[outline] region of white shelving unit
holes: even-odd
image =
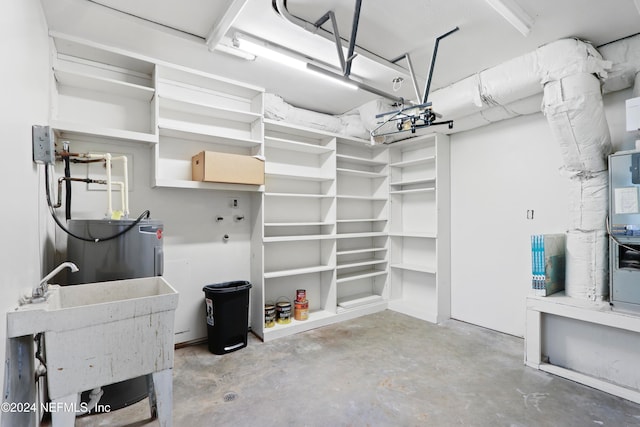
[[[386,308],[387,293],[388,257],[388,151],[385,147],[362,144],[359,140],[340,138],[337,145],[337,254],[337,312],[343,312],[369,306]]]
[[[389,308],[428,321],[437,323],[450,317],[450,286],[449,189],[449,155],[448,136],[431,134],[392,144],[389,149],[390,167],[389,193],[391,214],[389,231],[390,239],[390,286]]]
[[[263,90],[226,79],[204,73],[168,65],[157,65],[155,75],[158,103],[157,107],[159,138],[159,143],[154,149],[154,186],[163,187],[216,189],[242,191],[261,191],[261,186],[253,185],[199,182],[191,180],[191,157],[203,150],[248,155],[263,155],[264,128],[262,123],[263,111]]]
[[[51,38],[52,88],[50,118],[50,124],[60,138],[81,141],[105,139],[111,142],[138,142],[146,144],[154,144],[158,141],[155,118],[155,86],[153,77],[156,64],[146,60],[130,56],[122,52],[91,42],[53,32]]]
[[[264,269],[262,289],[253,294],[252,330],[266,341],[279,337],[309,329],[331,322],[335,311],[335,136],[281,123],[265,120],[265,176],[263,242]],[[292,305],[292,321],[287,324],[276,323],[273,328],[264,328],[264,304],[268,302],[274,303],[287,299]],[[309,318],[303,321],[293,320],[293,307],[297,289],[306,289],[309,305]]]

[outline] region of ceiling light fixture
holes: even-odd
[[[284,48],[260,39],[248,36],[244,34],[237,34],[234,40],[234,44],[237,44],[238,48],[257,56],[262,57],[299,70],[306,70],[306,61],[293,57],[290,52]]]
[[[215,46],[214,50],[250,61],[256,60],[256,55],[240,49],[236,47],[227,45],[225,44],[219,43]]]
[[[357,82],[352,81],[348,78],[315,65],[310,63],[306,63],[306,69],[311,72],[315,75],[322,78],[341,85],[346,88],[353,90],[357,90],[359,87]]]
[[[528,35],[534,23],[534,19],[514,0],[484,0],[525,37]]]
[[[238,49],[259,57],[265,58],[301,71],[306,71],[316,76],[353,90],[357,90],[359,83],[338,73],[340,71],[333,72],[329,66],[321,66],[311,63],[312,59],[307,58],[296,52],[286,48],[258,38],[241,33],[237,33],[234,39],[234,44]]]

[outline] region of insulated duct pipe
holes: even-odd
[[[435,110],[444,117],[455,120],[453,132],[475,128],[492,122],[540,111],[540,92],[543,87],[543,111],[561,148],[564,163],[563,172],[571,179],[570,210],[570,221],[567,239],[567,262],[566,293],[570,296],[594,300],[602,299],[608,294],[607,277],[608,256],[605,223],[608,203],[607,158],[611,151],[611,140],[602,100],[601,79],[606,79],[608,69],[619,70],[616,76],[617,90],[627,87],[635,80],[640,66],[640,49],[628,46],[640,44],[640,38],[635,37],[606,47],[618,58],[614,61],[606,61],[592,45],[576,39],[563,39],[543,46],[534,51],[478,73],[433,93],[431,98]],[[392,138],[405,138],[407,134],[396,134]],[[627,61],[628,56],[633,56],[632,61]]]

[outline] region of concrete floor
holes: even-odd
[[[523,366],[523,340],[453,320],[435,325],[390,311],[386,311],[266,343],[250,334],[248,347],[222,356],[210,354],[205,345],[182,348],[176,351],[174,374],[174,427],[249,426],[577,426],[640,426],[640,405],[636,404],[555,376]],[[149,420],[147,399],[139,403],[114,412],[77,419],[76,426],[159,426],[158,422]]]

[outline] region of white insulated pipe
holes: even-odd
[[[120,156],[114,157],[109,153],[88,153],[85,157],[93,159],[105,159],[106,175],[107,199],[107,211],[106,216],[108,219],[112,219],[114,213],[112,199],[112,185],[117,184],[121,185],[121,192],[122,210],[124,218],[128,218],[129,212],[128,187],[128,162],[126,156]],[[123,175],[123,182],[112,182],[111,166],[113,161],[122,161],[124,170]]]

